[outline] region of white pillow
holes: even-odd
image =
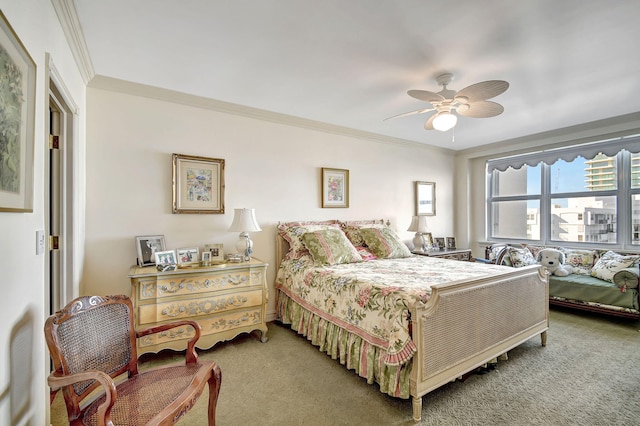
[[[530,250],[526,248],[509,247],[508,250],[509,256],[511,260],[512,266],[517,268],[526,266],[531,265],[537,263],[537,262]]]
[[[591,272],[591,276],[613,283],[613,276],[619,271],[629,267],[639,260],[640,256],[625,256],[608,250],[605,254],[603,254],[593,267]]]

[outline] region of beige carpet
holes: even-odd
[[[487,374],[472,376],[464,382],[450,383],[423,397],[423,425],[640,425],[640,322],[565,310],[552,309],[547,348],[540,347],[540,338],[534,338],[509,352],[509,361],[499,363],[496,369]],[[381,394],[376,385],[371,385],[323,353],[293,331],[277,323],[270,323],[269,328],[269,341],[263,345],[255,336],[241,335],[233,341],[216,345],[212,350],[200,352],[202,357],[216,359],[221,366],[223,379],[218,406],[217,425],[412,425],[410,400],[400,400]],[[206,401],[204,395],[194,409],[181,421],[181,425],[205,425]],[[59,394],[52,408],[52,422],[53,426],[66,424],[66,414]],[[159,356],[143,356],[143,367],[176,359],[175,353],[163,353]]]

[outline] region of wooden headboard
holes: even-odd
[[[282,261],[288,252],[290,248],[288,241],[283,238],[280,233],[276,231],[276,270],[278,270]]]

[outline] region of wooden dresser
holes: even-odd
[[[210,267],[179,269],[174,271],[160,272],[154,266],[148,267],[132,266],[129,272],[132,287],[131,294],[135,312],[135,327],[140,329],[179,319],[188,319],[197,321],[203,330],[196,346],[205,350],[222,341],[230,340],[242,332],[261,331],[261,342],[267,342],[266,308],[268,297],[266,274],[268,264],[254,258],[252,260],[240,263],[228,263],[222,267]],[[151,352],[156,353],[163,349],[186,350],[186,340],[194,335],[192,327],[185,326],[138,339],[138,355]]]
[[[464,261],[475,261],[471,254],[471,249],[442,249],[444,250],[420,251],[412,251],[413,254],[450,259]]]

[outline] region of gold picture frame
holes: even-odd
[[[349,208],[349,170],[344,169],[322,168],[321,171],[321,186],[322,208]]]
[[[224,214],[224,191],[225,187],[224,176],[225,160],[221,159],[179,154],[174,153],[172,157],[173,161],[173,213],[218,214]]]
[[[36,65],[3,13],[0,10],[0,68],[4,77],[0,80],[0,113],[3,117],[0,127],[0,211],[9,212],[33,212],[34,158],[34,139],[36,88]]]
[[[435,216],[436,212],[436,199],[435,182],[415,181],[415,205],[416,215]]]

